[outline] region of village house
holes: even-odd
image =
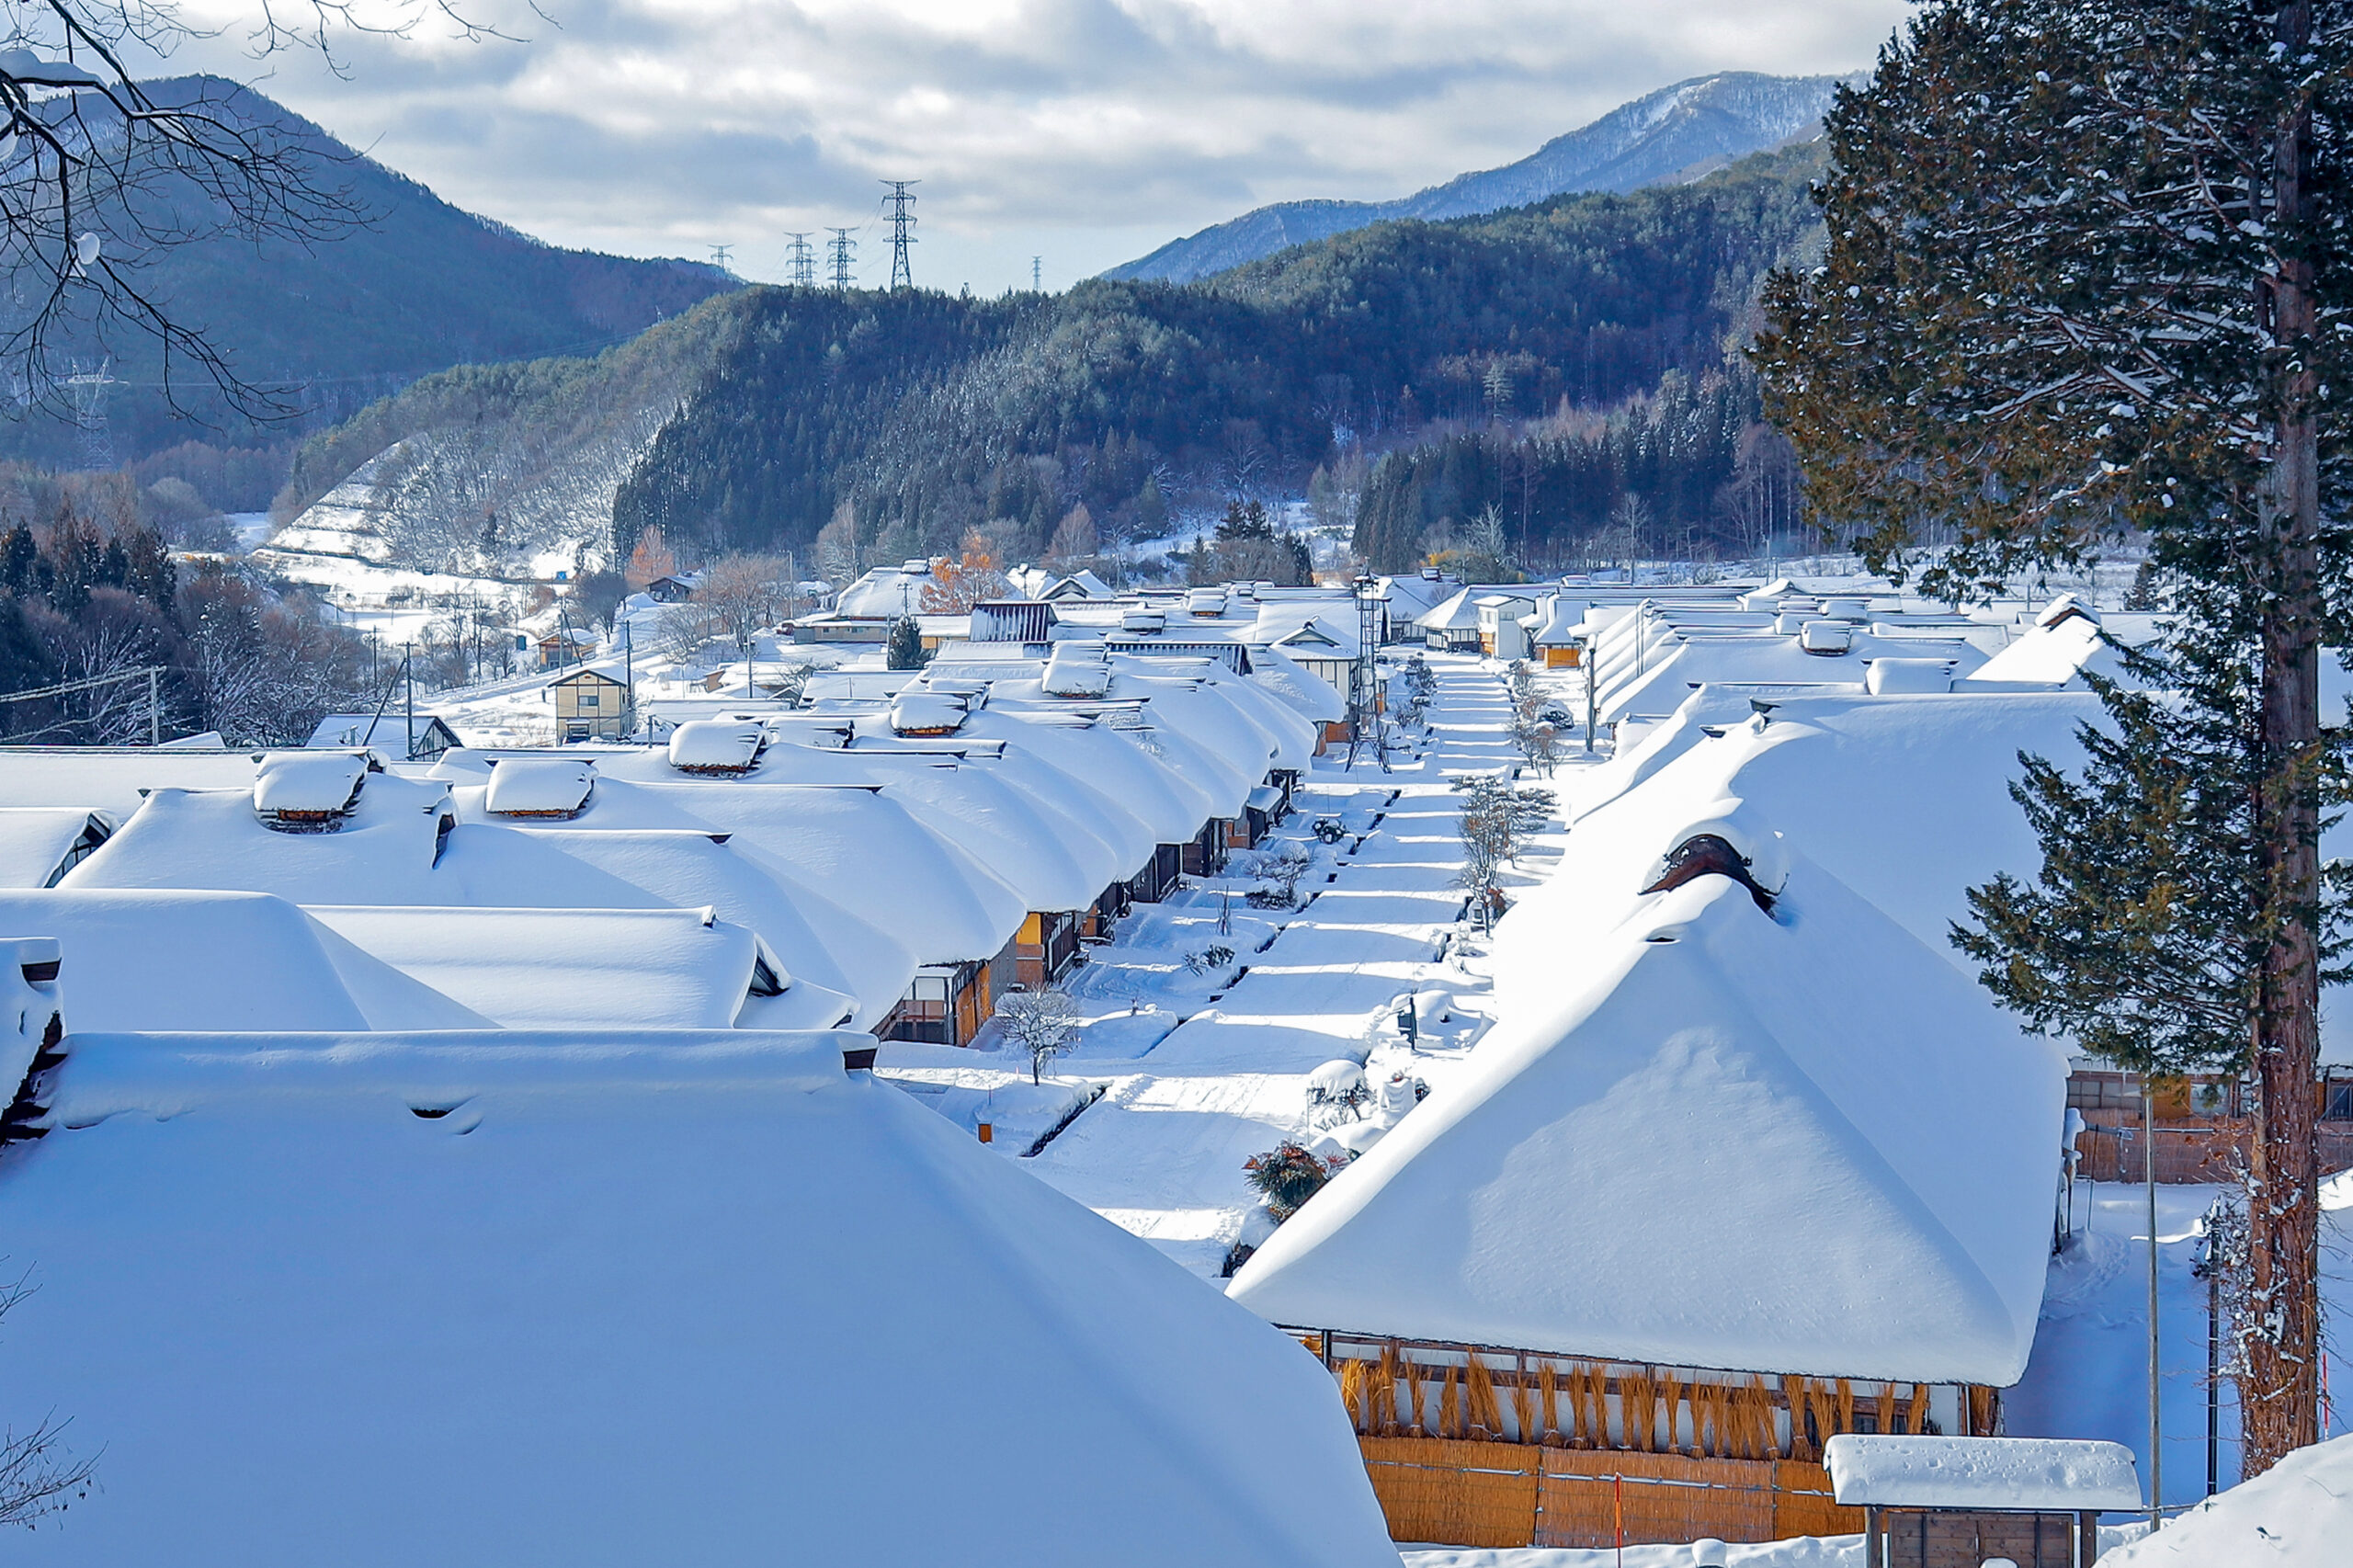
[[[1824,1442],[1838,1432],[1995,1434],[2003,1390],[2024,1371],[2040,1298],[2060,1173],[2064,1062],[2053,1046],[2024,1037],[1956,970],[1819,868],[1790,858],[1768,824],[1695,774],[1631,791],[1573,835],[1564,864],[1505,920],[1495,952],[1503,1019],[1467,1077],[1372,1145],[1240,1266],[1233,1297],[1305,1338],[1332,1369],[1397,1539],[1478,1546],[1597,1546],[1625,1540],[1756,1540],[1860,1529],[1821,1467]],[[1929,1084],[1941,1114],[1939,1137],[1915,1138],[1910,1109]]]
[[[595,668],[580,668],[548,684],[554,709],[558,741],[564,744],[588,740],[620,740],[632,732],[636,722],[631,693],[626,682]]]
[[[322,719],[304,745],[310,749],[372,748],[402,760],[430,760],[462,743],[442,717],[428,713],[408,716],[402,712],[388,711],[370,714],[330,714]]]

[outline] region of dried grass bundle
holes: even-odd
[[[1475,1352],[1467,1353],[1467,1368],[1465,1381],[1465,1404],[1471,1437],[1489,1440],[1501,1436],[1503,1427],[1499,1405],[1491,1375]]]

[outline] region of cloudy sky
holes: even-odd
[[[540,0],[544,20],[519,0],[473,0],[524,41],[460,41],[427,25],[405,40],[347,40],[341,78],[300,53],[242,61],[233,47],[245,0],[197,0],[226,27],[221,40],[183,49],[176,63],[237,74],[461,206],[557,243],[639,255],[702,256],[724,243],[744,277],[782,278],[790,230],[858,229],[862,278],[888,277],[880,179],[920,179],[915,278],[925,285],[989,293],[1028,281],[1032,254],[1055,289],[1266,201],[1319,196],[1380,199],[1516,158],[1646,90],[1720,69],[1807,74],[1863,67],[1906,8],[1898,0]]]

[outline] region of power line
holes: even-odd
[[[881,182],[892,187],[892,194],[884,199],[891,205],[892,258],[890,288],[894,290],[913,287],[908,246],[915,242],[910,232],[916,221],[910,209],[916,199],[908,188],[920,181],[901,181],[885,179]]]
[[[828,242],[832,287],[846,291],[851,287],[850,265],[857,244],[848,228],[829,228],[825,231],[834,237]]]
[[[810,244],[810,232],[796,232],[790,234],[791,243],[789,253],[789,265],[791,282],[795,287],[814,288],[816,283],[816,265],[813,247]]]

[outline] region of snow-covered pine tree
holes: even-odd
[[[2318,1319],[2314,1076],[2326,893],[2317,848],[2327,765],[2319,722],[2318,653],[2347,620],[2346,443],[2332,395],[2348,382],[2347,109],[2353,75],[2353,5],[2330,0],[1928,0],[1864,85],[1843,95],[1828,120],[1834,164],[1820,190],[1829,241],[1819,270],[1775,278],[1758,350],[1772,415],[1802,453],[1813,506],[1878,562],[1905,562],[1932,525],[1958,540],[1921,573],[1926,586],[1959,597],[2035,565],[2080,561],[2117,528],[2144,528],[2177,613],[2175,653],[2199,680],[2250,670],[2250,689],[2193,692],[2193,710],[2247,717],[2233,745],[2249,778],[2243,865],[2259,905],[2245,1049],[2259,1089],[2248,1255],[2257,1323],[2242,1382],[2246,1471],[2256,1474],[2317,1435]],[[2170,807],[2135,795],[2165,781],[2122,753],[2094,768],[2056,823],[2163,821]],[[2115,878],[2071,876],[2063,856],[2055,898],[2089,912],[2118,892]],[[2029,946],[2011,952],[2022,982],[2052,955]],[[2126,724],[2127,745],[2160,744],[2164,727]]]
[[[889,631],[885,650],[886,669],[896,671],[922,669],[929,660],[923,648],[919,623],[913,615],[902,615],[892,621]]]

